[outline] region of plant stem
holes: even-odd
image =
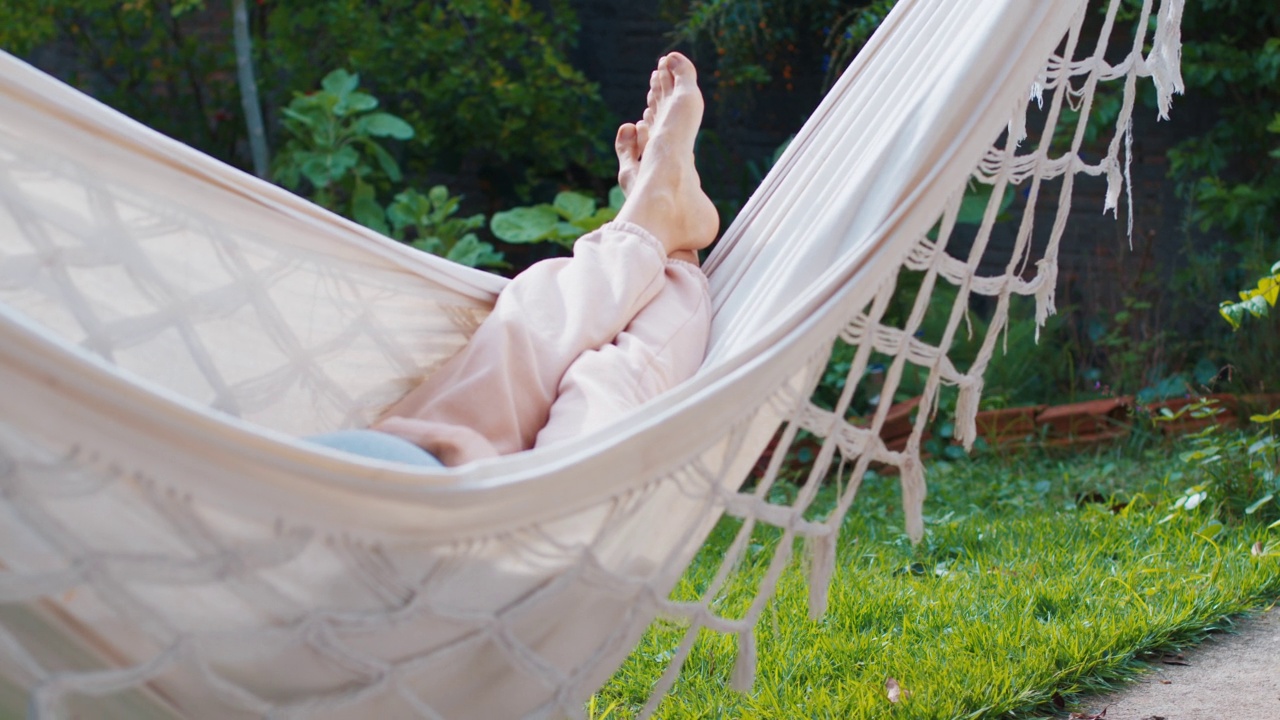
[[[268,176],[268,150],[253,65],[252,52],[252,41],[250,36],[248,14],[244,0],[232,0],[233,12],[233,30],[239,86],[255,174],[265,180]]]

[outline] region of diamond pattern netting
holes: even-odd
[[[952,254],[963,189],[954,187],[932,233],[912,240],[898,267],[858,295],[837,295],[770,382],[730,386],[743,402],[675,459],[622,443],[606,457],[629,474],[632,460],[658,468],[594,500],[446,536],[431,526],[469,508],[465,499],[414,495],[417,480],[387,468],[315,465],[219,425],[218,412],[273,432],[294,434],[361,424],[467,339],[499,285],[432,278],[433,266],[384,247],[373,255],[327,237],[339,232],[295,205],[232,198],[244,215],[209,216],[198,202],[174,203],[165,185],[186,182],[182,162],[130,165],[137,147],[106,147],[90,158],[55,153],[57,128],[40,144],[38,103],[21,135],[0,121],[0,301],[14,333],[33,348],[65,345],[46,371],[0,362],[8,409],[67,402],[67,415],[5,411],[0,424],[0,679],[27,695],[33,717],[542,717],[581,716],[584,699],[616,668],[656,616],[681,628],[642,715],[656,713],[703,629],[737,635],[740,650],[730,679],[748,690],[755,662],[754,630],[803,538],[807,548],[813,614],[823,613],[839,527],[872,463],[898,468],[914,535],[924,491],[920,443],[943,386],[957,388],[957,438],[971,444],[983,372],[997,347],[1014,296],[1034,297],[1039,320],[1053,311],[1057,255],[1077,174],[1106,177],[1110,207],[1123,193],[1136,78],[1155,75],[1164,112],[1176,79],[1178,2],[1164,2],[1148,49],[1149,0],[1145,2],[1126,58],[1108,63],[1119,0],[1108,5],[1096,47],[1082,50],[1083,5],[1033,87],[1045,128],[1028,142],[1024,98],[1007,130],[981,158],[971,179],[992,189],[983,220],[966,251]],[[213,428],[210,442],[175,450],[164,426],[112,422],[124,409],[51,381],[60,362],[94,376],[109,389],[131,383],[173,405],[174,425]],[[1003,275],[977,275],[1008,186],[1024,185],[1026,204]],[[1124,100],[1104,157],[1093,163],[1082,158],[1084,126],[1099,82],[1118,84]],[[910,367],[928,374],[910,437],[894,450],[881,437],[894,391]],[[732,543],[699,559],[719,568],[693,596],[671,592],[722,513],[739,524]],[[773,501],[786,453],[805,433],[818,439],[816,457],[786,504]],[[947,352],[969,334],[964,325],[974,296],[994,299],[995,311],[972,362],[959,368]],[[834,403],[812,399],[837,345],[853,348],[843,387]],[[887,358],[880,403],[868,419],[850,411],[870,364]],[[956,295],[936,338],[920,334],[941,287]],[[1032,211],[1054,187],[1058,193],[1052,227],[1036,231]],[[810,507],[821,485],[840,482],[837,506],[823,517]],[[889,320],[896,290],[919,281],[919,289],[896,323]],[[327,480],[344,473],[406,486],[404,492]],[[763,536],[773,549],[759,574],[742,570]],[[565,454],[530,472],[553,491]],[[751,601],[724,611],[720,599],[747,586]],[[746,490],[742,480],[769,446],[769,462]],[[229,185],[205,177],[203,188],[225,202]],[[1073,131],[1054,135],[1065,108],[1073,108]]]

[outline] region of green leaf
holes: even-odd
[[[415,189],[410,188],[403,191],[395,196],[393,203],[393,207],[399,208],[408,216],[416,218],[425,215],[430,209],[431,205],[428,197],[419,192]]]
[[[304,164],[303,171],[314,182],[313,175],[317,178],[326,178],[325,183],[316,183],[318,188],[328,183],[338,181],[359,164],[359,155],[353,147],[344,146],[335,152],[322,154],[318,153],[312,156],[311,160]]]
[[[342,98],[334,107],[335,114],[344,117],[372,110],[380,104],[377,99],[371,95],[364,93],[354,92]]]
[[[379,112],[365,116],[356,121],[355,126],[357,132],[376,137],[390,137],[400,140],[407,140],[413,137],[415,131],[407,122],[389,113]]]
[[[443,257],[445,252],[444,243],[437,237],[432,236],[424,238],[420,238],[409,244],[414,248]]]
[[[365,183],[357,179],[352,198],[352,217],[357,222],[385,235],[389,234],[385,219],[385,211],[377,201],[373,186]]]
[[[1200,535],[1212,539],[1219,535],[1225,528],[1224,524],[1219,519],[1211,519],[1195,532]]]
[[[569,246],[585,233],[583,229],[572,223],[561,221],[556,224],[554,239]]]
[[[1269,493],[1262,498],[1248,506],[1244,511],[1246,515],[1252,515],[1265,504],[1273,499],[1274,497],[1273,493]]]
[[[446,255],[447,259],[470,267],[493,266],[499,266],[504,264],[504,255],[500,252],[496,251],[490,243],[480,241],[473,233],[462,236]]]
[[[313,127],[323,119],[319,114],[313,111],[309,112],[302,108],[294,108],[299,104],[295,102],[289,106],[282,109],[282,113],[287,117],[299,123],[308,128]]]
[[[299,170],[316,189],[326,187],[333,179],[331,172],[331,165],[327,156],[322,156],[312,153],[306,153],[299,156],[300,163]]]
[[[394,229],[397,239],[401,238],[403,229],[412,226],[419,225],[430,208],[430,204],[425,196],[413,189],[408,189],[396,195],[387,209],[386,214]],[[418,241],[412,244],[418,248]]]
[[[625,195],[620,186],[616,185],[609,190],[609,207],[614,210],[617,211],[622,208],[625,201]]]
[[[1250,415],[1250,421],[1257,423],[1267,423],[1280,420],[1280,409],[1267,415]]]
[[[1223,318],[1232,326],[1233,330],[1239,330],[1245,313],[1243,308],[1238,304],[1225,301],[1219,306],[1219,311]]]
[[[580,235],[593,231],[615,218],[618,211],[610,207],[601,207],[591,216],[571,223],[579,229]]]
[[[436,185],[429,190],[427,195],[433,207],[438,208],[442,208],[449,199],[449,193],[447,187],[443,185]]]
[[[338,69],[331,72],[322,80],[321,85],[325,91],[341,98],[354,91],[359,84],[359,76],[348,72],[344,69]]]
[[[193,10],[203,10],[205,6],[205,0],[175,0],[171,8],[171,13],[172,17],[177,18]]]
[[[595,213],[597,204],[593,199],[577,192],[569,191],[564,191],[557,194],[553,203],[554,208],[559,212],[564,219],[570,222],[575,222],[589,217]]]
[[[397,162],[388,152],[377,143],[371,140],[364,140],[362,145],[374,158],[383,172],[392,182],[399,182],[402,178],[401,172]]]
[[[1275,306],[1278,298],[1280,298],[1280,275],[1260,278],[1257,288],[1255,292],[1263,298],[1271,306]]]
[[[555,233],[559,215],[550,205],[543,204],[530,207],[521,207],[495,213],[490,222],[490,228],[496,237],[506,242],[520,244],[537,242],[549,238]]]
[[[1260,318],[1265,317],[1268,313],[1269,306],[1266,297],[1260,294],[1254,295],[1241,303],[1245,310],[1255,317]]]

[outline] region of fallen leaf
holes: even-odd
[[[1185,661],[1185,656],[1181,654],[1177,654],[1175,655],[1165,655],[1160,660],[1161,663],[1169,665],[1184,666],[1190,666],[1191,664]]]
[[[895,678],[890,677],[886,680],[885,684],[888,700],[892,703],[897,703],[909,697],[909,693],[905,688],[901,687]]]
[[[1172,681],[1163,679],[1159,681],[1161,682],[1159,683],[1167,685],[1172,684]]]
[[[1262,543],[1259,541],[1254,543],[1251,549],[1251,554],[1256,557],[1263,556],[1264,552]]]
[[[1110,706],[1106,706],[1098,714],[1091,714],[1083,712],[1074,712],[1069,716],[1068,720],[1105,720],[1107,711]]]

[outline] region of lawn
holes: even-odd
[[[934,464],[929,470],[928,534],[916,547],[903,534],[895,478],[869,478],[845,522],[826,616],[811,621],[800,552],[780,584],[779,592],[757,630],[759,664],[752,693],[740,694],[727,687],[737,650],[733,638],[703,631],[672,693],[661,702],[656,718],[937,718],[1061,716],[1076,696],[1105,689],[1136,672],[1139,658],[1189,643],[1231,623],[1230,617],[1280,599],[1280,531],[1258,523],[1215,523],[1211,502],[1167,520],[1174,503],[1198,477],[1178,459],[1177,447],[1156,446],[1141,450],[1121,448],[1068,457],[992,454],[970,461]],[[681,636],[681,627],[657,623],[587,710],[596,720],[634,717]],[[712,604],[729,617],[747,606],[752,578],[761,573],[776,533],[758,530],[752,552],[736,578]],[[693,600],[704,588],[739,521],[723,520],[673,596]],[[892,703],[885,683],[892,677],[901,689]],[[773,489],[778,495],[795,491],[786,485]]]

